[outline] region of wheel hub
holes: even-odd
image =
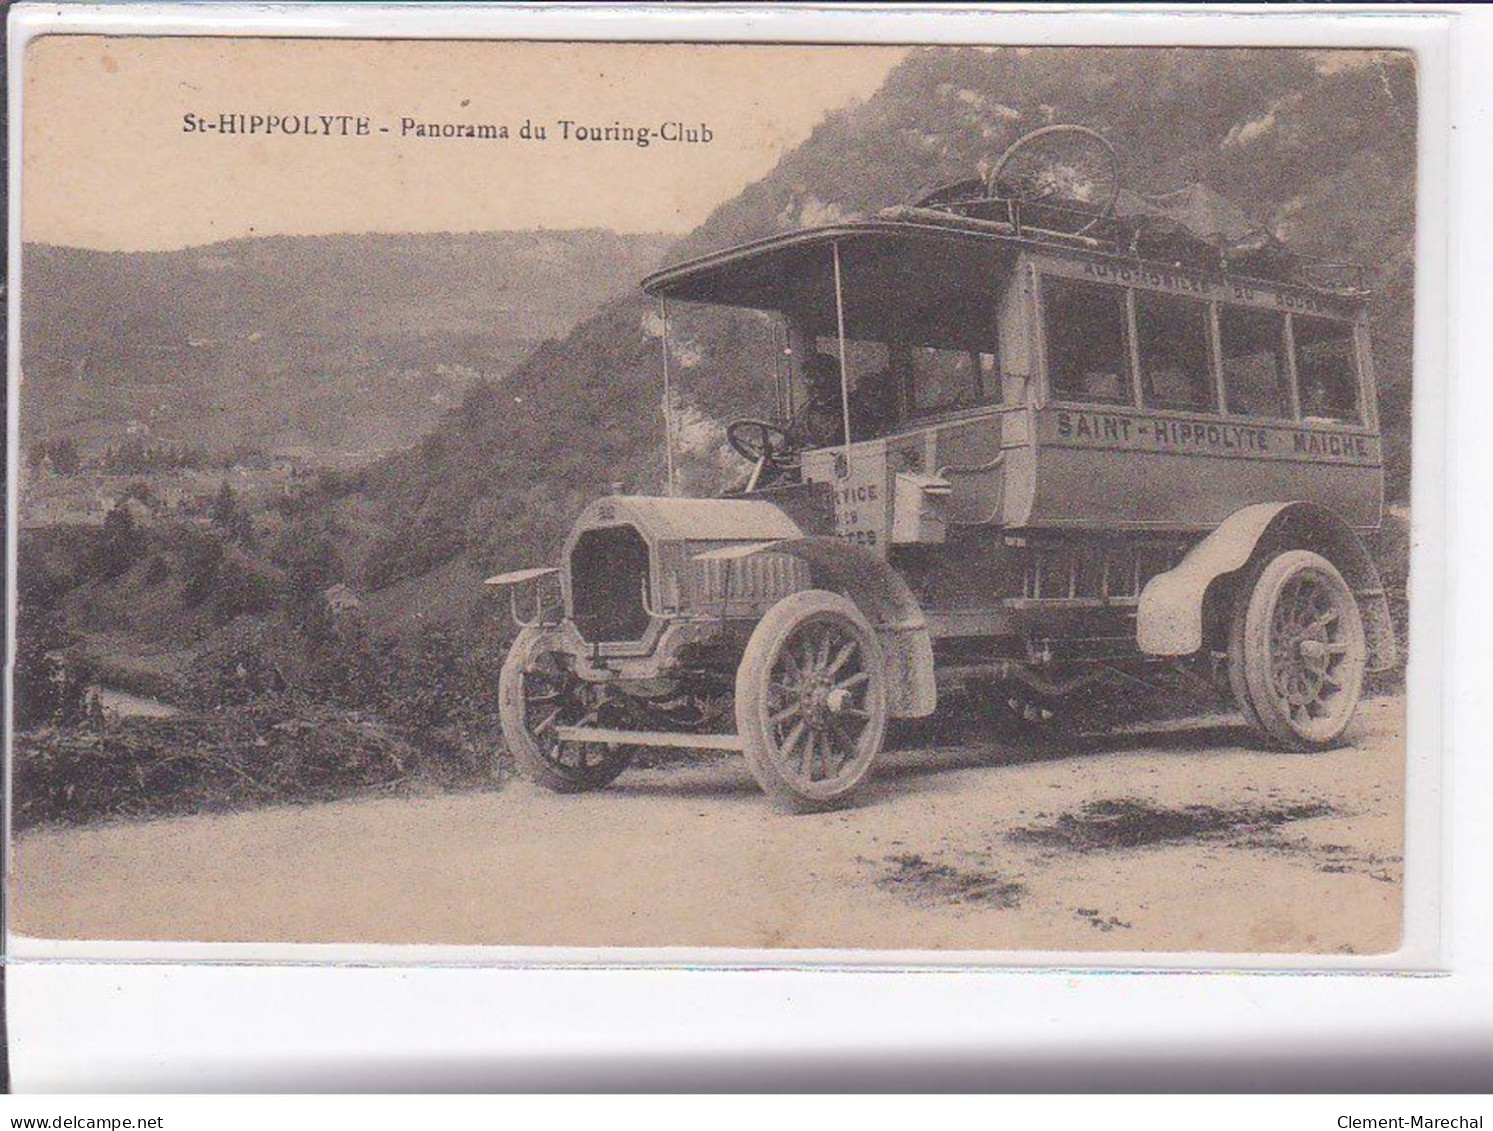
[[[848,689],[836,687],[827,679],[817,677],[805,691],[803,699],[803,716],[808,726],[818,730],[826,729],[834,719],[850,706],[852,695]]]
[[[1298,646],[1299,652],[1308,667],[1318,673],[1325,671],[1327,655],[1326,641],[1309,637],[1301,640]]]
[[[1293,707],[1308,707],[1321,701],[1331,680],[1331,661],[1334,648],[1328,627],[1339,615],[1329,602],[1324,609],[1319,603],[1321,588],[1305,583],[1299,583],[1295,598],[1303,604],[1291,608],[1288,616],[1277,622],[1276,637],[1272,650],[1278,688],[1283,698]]]
[[[873,676],[867,664],[866,642],[836,614],[821,614],[796,627],[780,645],[773,663],[767,697],[769,755],[780,778],[795,783],[794,788],[831,789],[838,781],[853,782],[864,772],[873,742],[879,746],[879,735],[871,713],[878,705],[871,692]]]
[[[1298,637],[1283,641],[1277,652],[1276,667],[1285,697],[1293,705],[1304,705],[1318,699],[1326,669],[1325,648],[1319,641],[1305,640]]]
[[[834,687],[832,681],[820,674],[806,680],[803,692],[803,715],[807,725],[817,730],[823,730],[829,725],[832,717],[843,711],[849,702],[850,694],[846,689]]]

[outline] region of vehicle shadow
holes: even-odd
[[[1212,714],[1183,718],[1131,719],[1121,728],[1102,728],[1102,720],[1079,720],[1075,727],[1021,729],[999,723],[975,710],[952,710],[924,720],[906,720],[894,725],[870,781],[854,795],[849,808],[866,808],[930,786],[963,770],[1015,767],[1137,751],[1195,756],[1218,750],[1252,749],[1260,743],[1238,716]],[[686,799],[742,798],[759,801],[761,794],[742,757],[731,753],[713,753],[664,761],[624,775],[613,789],[629,796]]]
[[[924,721],[900,727],[878,764],[877,781],[901,784],[965,769],[1014,767],[1138,751],[1192,755],[1259,745],[1251,731],[1237,717],[1210,715],[1191,718],[1132,721],[1117,729],[1096,729],[1091,723],[1069,728],[1012,730],[975,717],[941,721],[931,726]]]

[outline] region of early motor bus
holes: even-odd
[[[719,498],[605,496],[584,509],[567,538],[559,565],[498,576],[523,626],[500,676],[501,721],[508,746],[526,775],[556,791],[590,790],[614,780],[640,746],[740,750],[765,793],[785,807],[810,810],[839,803],[868,775],[891,719],[930,715],[949,687],[975,683],[1011,689],[1014,702],[1049,704],[1165,666],[1217,678],[1266,744],[1302,751],[1338,744],[1355,711],[1366,673],[1394,663],[1395,643],[1384,588],[1359,532],[1378,526],[1384,495],[1365,290],[1313,278],[1277,245],[1203,239],[1158,215],[1119,217],[1111,191],[1032,192],[1003,161],[991,177],[962,182],[874,216],[763,239],[662,270],[643,284],[664,306],[695,302],[771,313],[782,332],[762,371],[776,398],[772,414],[730,424],[727,439],[745,461],[743,478]]]

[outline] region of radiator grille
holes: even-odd
[[[757,606],[773,603],[785,596],[810,587],[809,567],[800,559],[786,554],[764,553],[747,558],[728,561],[712,560],[697,562],[694,589],[695,604],[706,608],[722,606],[728,602],[730,607],[746,605]]]

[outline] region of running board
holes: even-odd
[[[710,749],[740,751],[744,748],[741,738],[734,734],[695,734],[676,732],[629,731],[609,728],[570,726],[560,726],[556,728],[557,737],[563,741],[618,745],[628,745],[693,749]]]

